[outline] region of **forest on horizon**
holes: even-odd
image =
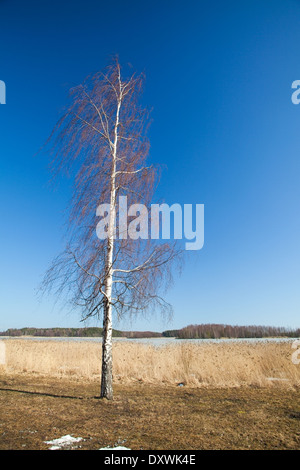
[[[194,325],[189,325],[180,329],[168,330],[162,332],[144,331],[122,331],[113,329],[113,337],[136,338],[147,338],[172,337],[180,339],[210,339],[233,338],[256,338],[279,337],[289,337],[293,338],[300,337],[300,328],[294,329],[290,328],[269,326],[253,325],[244,326],[219,324],[196,324]],[[102,337],[103,328],[97,327],[69,328],[42,328],[26,327],[21,329],[13,328],[0,332],[0,336],[18,337],[22,336],[43,337]]]

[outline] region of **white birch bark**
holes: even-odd
[[[107,245],[106,272],[105,285],[105,304],[103,322],[102,359],[101,398],[113,399],[113,388],[112,383],[113,379],[112,368],[113,368],[112,361],[112,297],[113,275],[113,262],[114,240],[114,232],[116,216],[116,186],[115,182],[117,173],[116,168],[117,155],[118,137],[118,131],[120,111],[122,100],[122,93],[120,77],[119,75],[120,91],[118,101],[114,131],[114,138],[112,156],[111,184],[110,195],[110,212]]]

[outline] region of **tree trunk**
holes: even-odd
[[[101,398],[113,399],[112,370],[112,317],[111,319],[112,308],[110,302],[106,301],[106,304],[104,314],[103,324],[102,363],[101,393]]]
[[[110,219],[110,224],[107,248],[106,272],[105,289],[105,304],[103,318],[103,327],[102,350],[102,367],[101,390],[101,398],[113,399],[112,374],[112,295],[113,273],[112,267],[113,257],[113,249],[114,243],[113,236],[115,216],[115,211],[114,207],[115,203],[115,193],[114,184],[112,184]]]
[[[113,376],[112,371],[112,299],[113,273],[113,261],[114,239],[114,235],[116,215],[116,188],[115,184],[116,176],[116,165],[117,155],[118,135],[119,117],[122,99],[121,89],[120,72],[119,70],[120,95],[118,102],[114,131],[114,139],[112,157],[110,200],[110,212],[107,245],[106,271],[105,288],[105,303],[103,323],[102,356],[102,367],[101,390],[101,398],[113,399],[113,391],[112,380]]]

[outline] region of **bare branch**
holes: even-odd
[[[119,315],[151,312],[157,309],[164,313],[171,313],[171,307],[161,296],[162,291],[172,280],[172,264],[179,253],[171,243],[161,244],[151,240],[114,239],[113,229],[117,223],[117,195],[127,195],[128,205],[142,203],[149,208],[158,178],[157,170],[147,164],[149,149],[147,134],[150,114],[138,104],[144,77],[134,75],[123,80],[119,63],[117,59],[104,71],[91,75],[79,86],[70,91],[71,104],[55,127],[49,139],[53,156],[53,170],[55,174],[65,172],[74,179],[74,191],[70,202],[68,228],[70,241],[64,253],[53,262],[44,279],[44,285],[50,288],[58,284],[57,294],[65,293],[72,306],[81,307],[83,319],[103,315],[103,354],[101,395],[111,397],[111,352],[112,308]],[[98,240],[96,232],[97,221],[96,210],[100,203],[109,203],[111,208],[109,215],[109,230],[107,240]]]

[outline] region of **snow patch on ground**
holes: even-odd
[[[45,443],[50,445],[52,446],[48,449],[51,450],[59,450],[63,448],[72,446],[72,445],[81,441],[83,439],[80,437],[76,438],[71,436],[72,435],[65,435],[60,438],[52,440],[53,441],[45,441]]]
[[[130,449],[125,447],[119,446],[115,447],[111,447],[113,448],[109,447],[101,448],[98,450],[132,450]]]
[[[69,448],[69,449],[73,447],[74,445],[83,440],[83,438],[79,437],[74,437],[70,435],[66,435],[59,438],[47,441],[43,441],[47,444],[51,446],[48,450],[59,450]],[[105,447],[98,449],[101,450],[107,451],[114,450],[131,450],[131,449],[121,446],[111,447],[107,446],[109,447]]]

